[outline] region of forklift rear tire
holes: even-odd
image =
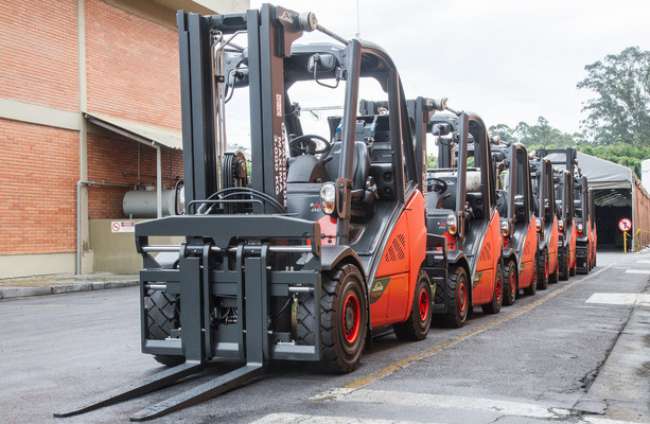
[[[504,275],[505,280],[507,284],[504,284],[503,305],[508,306],[513,305],[516,301],[518,290],[518,285],[517,272],[516,265],[514,260],[509,260],[506,265],[506,269]]]
[[[504,283],[503,272],[501,264],[498,264],[495,276],[494,289],[492,298],[491,302],[482,306],[483,312],[487,314],[496,314],[500,312],[503,301],[503,291]]]
[[[431,285],[427,273],[421,270],[418,277],[418,281],[415,289],[412,308],[408,320],[402,323],[393,326],[394,332],[399,340],[410,341],[418,341],[426,338],[431,325],[432,313],[431,305],[432,301]]]
[[[437,289],[435,295],[436,299],[435,303],[445,305],[446,311],[441,318],[444,325],[451,328],[459,328],[463,326],[467,320],[470,311],[472,307],[468,282],[468,277],[465,268],[458,266],[450,269],[449,276],[445,284],[440,285]]]
[[[345,373],[353,371],[358,365],[365,346],[368,327],[368,305],[364,290],[364,281],[363,276],[357,267],[351,264],[343,264],[337,266],[333,273],[323,274],[320,305],[314,305],[314,296],[308,296],[298,303],[296,337],[300,344],[314,345],[318,339],[320,343],[321,358],[320,367],[324,372]],[[320,335],[314,332],[316,326],[315,313],[320,313]]]
[[[568,256],[565,250],[561,248],[558,252],[559,274],[559,279],[563,281],[567,281],[569,277],[568,262]]]
[[[537,289],[543,290],[547,289],[549,280],[549,270],[548,251],[544,249],[541,253],[542,254],[538,253],[536,263],[536,271],[537,281],[535,285],[535,281],[528,287],[524,290],[526,295],[534,295]]]

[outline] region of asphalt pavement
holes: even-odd
[[[650,254],[600,253],[599,266],[586,276],[578,276],[525,298],[494,316],[482,316],[478,307],[474,318],[462,330],[433,329],[425,341],[400,344],[391,334],[376,341],[363,358],[360,368],[352,374],[337,376],[319,374],[306,364],[275,364],[266,378],[220,397],[158,419],[154,423],[305,423],[524,423],[553,422],[613,424],[650,422],[650,291]],[[129,416],[140,409],[211,378],[209,374],[147,396],[71,418],[52,419],[53,412],[162,369],[148,356],[140,353],[138,288],[128,288],[0,301],[0,423],[104,423],[127,422]]]

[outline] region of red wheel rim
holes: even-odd
[[[509,284],[511,296],[513,300],[516,295],[516,287],[517,285],[516,280],[516,276],[514,271],[515,270],[511,268],[511,272],[509,274]]]
[[[464,317],[468,306],[467,291],[465,281],[461,279],[458,284],[457,291],[457,310],[460,316]]]
[[[342,311],[342,317],[341,321],[343,330],[343,335],[347,343],[351,344],[355,342],[358,336],[360,331],[361,311],[359,298],[355,292],[348,292],[344,299]]]
[[[420,291],[418,298],[419,314],[421,321],[426,321],[429,313],[430,303],[430,298],[428,290],[424,286]]]

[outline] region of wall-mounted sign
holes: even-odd
[[[131,220],[125,220],[121,221],[111,221],[111,233],[134,233],[135,227],[135,221]]]

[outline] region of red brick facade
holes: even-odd
[[[4,0],[0,9],[0,97],[71,111],[79,111],[79,101],[77,21],[77,0],[38,1]]]
[[[176,130],[180,129],[180,108],[177,34],[174,28],[149,20],[100,0],[85,0],[87,110]],[[0,119],[0,150],[4,159],[0,171],[0,255],[14,254],[74,252],[76,247],[76,186],[80,173],[78,131]],[[5,0],[0,8],[0,99],[8,99],[70,112],[80,112],[78,65],[77,0],[37,1]],[[91,126],[87,141],[89,179],[135,186],[138,182],[138,149],[140,149],[140,183],[155,184],[156,158],[154,149]],[[90,187],[89,192],[89,219],[122,218],[122,188]],[[171,189],[177,177],[182,175],[182,152],[162,149],[163,184]]]
[[[178,43],[178,36],[175,30],[134,15],[98,0],[88,0],[86,4],[86,46],[88,101],[88,110],[176,129],[180,129],[180,97]]]
[[[0,149],[5,159],[0,167],[0,223],[1,232],[0,243],[0,254],[23,253],[50,253],[73,252],[75,248],[75,229],[76,205],[75,186],[79,173],[79,149],[78,132],[0,119]]]

